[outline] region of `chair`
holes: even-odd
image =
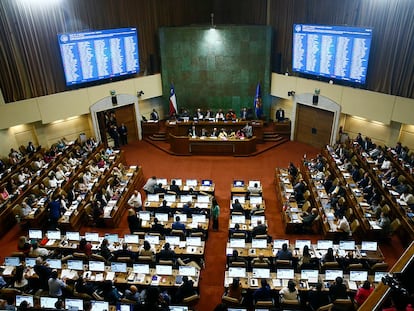
[[[232,261],[229,265],[229,266],[236,267],[242,267],[247,268],[247,263],[244,261]]]
[[[132,258],[128,257],[118,257],[116,261],[126,263],[132,265],[133,261],[134,262]]]
[[[278,268],[291,268],[292,266],[292,262],[290,260],[286,260],[278,259],[275,261],[275,267]]]
[[[316,311],[330,311],[332,309],[333,305],[333,303],[330,303],[330,304],[323,306],[319,307]]]
[[[89,226],[93,227],[96,226],[96,222],[94,217],[93,212],[92,204],[90,203],[89,203],[84,207],[86,220],[86,225]]]
[[[336,310],[347,311],[351,311],[355,310],[355,307],[351,299],[336,299],[333,303],[333,308]]]
[[[310,191],[308,190],[306,190],[303,194],[304,200],[307,201],[309,199],[310,195]]]
[[[246,239],[246,233],[242,232],[234,232],[236,233],[232,233],[231,236],[233,238],[242,239]]]
[[[354,264],[349,264],[347,268],[346,269],[345,273],[349,273],[349,271],[362,270],[364,270],[363,264],[361,263],[356,263]]]
[[[379,262],[381,263],[376,263],[371,266],[370,269],[372,274],[373,274],[377,271],[387,271],[389,270],[389,266],[388,263],[384,262]]]
[[[354,217],[352,208],[348,208],[345,212],[345,216],[348,221],[352,221],[353,217]]]
[[[152,265],[153,265],[155,261],[154,260],[153,256],[141,255],[139,255],[137,259],[137,262],[140,263],[146,263]]]
[[[270,264],[267,262],[261,262],[255,261],[257,262],[252,262],[252,268],[269,268]]]
[[[389,215],[390,212],[390,208],[388,204],[384,204],[381,209],[382,213],[387,214],[385,215]]]
[[[184,241],[185,239],[185,233],[181,230],[180,230],[175,229],[171,230],[170,234],[174,236],[179,236],[181,241]]]
[[[335,269],[340,269],[340,267],[339,263],[335,261],[336,262],[326,262],[322,264],[320,269],[321,271],[319,272],[324,273],[325,273],[326,270]]]
[[[283,300],[282,302],[281,300],[279,304],[282,310],[300,310],[302,309],[300,301],[296,300]]]
[[[390,225],[390,235],[394,234],[399,228],[400,228],[401,224],[400,220],[397,218],[393,220]]]
[[[354,238],[355,240],[355,238],[358,234],[361,227],[358,219],[354,219],[351,224],[350,227],[352,234]]]
[[[84,264],[85,263],[89,260],[89,257],[84,253],[79,252],[75,252],[72,254],[74,259],[83,260]]]
[[[205,234],[202,232],[191,232],[190,235],[190,237],[200,237],[203,242],[205,239]]]
[[[274,300],[259,300],[255,302],[254,305],[255,308],[263,307],[267,308],[265,307],[273,307],[275,305]]]
[[[225,294],[223,294],[222,299],[222,303],[230,307],[237,307],[242,305],[243,303],[243,297],[239,300],[235,298],[228,296]]]
[[[187,306],[190,307],[194,307],[192,306],[196,305],[200,298],[201,297],[197,294],[193,294],[192,296],[187,297],[183,299],[182,303]]]
[[[303,203],[302,208],[302,212],[308,212],[311,206],[310,202],[307,200]]]

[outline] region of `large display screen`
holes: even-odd
[[[326,77],[326,78],[345,81],[358,84],[365,84],[372,37],[372,28],[367,28],[298,24],[294,24],[293,31],[293,53],[292,67],[293,71],[311,75]]]
[[[83,83],[138,73],[140,68],[139,63],[137,28],[121,28],[115,29],[85,32],[59,34],[58,38],[65,75],[66,81],[66,85],[70,86]]]

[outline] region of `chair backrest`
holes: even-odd
[[[255,261],[257,262],[252,262],[252,267],[257,268],[267,268],[269,267],[269,263],[265,262],[259,262]]]
[[[351,230],[353,234],[356,233],[360,226],[359,220],[358,219],[354,219],[352,222],[350,228],[351,226]]]
[[[173,260],[161,260],[161,259],[157,262],[161,265],[171,265],[172,267],[173,263],[174,265]]]
[[[276,267],[292,267],[292,262],[289,260],[287,260],[277,259],[275,262]]]
[[[307,212],[309,209],[311,205],[309,201],[307,200],[306,200],[303,205],[302,208],[302,210],[303,212]]]
[[[236,232],[231,234],[232,238],[236,238],[240,239],[244,238],[242,239],[246,238],[246,234],[243,232]]]
[[[393,233],[398,230],[398,229],[401,225],[401,223],[399,219],[397,218],[393,220],[390,225],[390,229],[391,233]]]
[[[172,230],[171,230],[170,234],[175,236],[179,236],[181,241],[185,240],[185,235],[183,231],[182,230],[178,230],[174,229]]]
[[[273,300],[259,300],[255,302],[254,306],[257,307],[270,307],[274,306],[274,304]]]
[[[308,199],[310,196],[310,191],[308,190],[306,190],[303,195],[305,200],[309,200]]]
[[[381,209],[382,213],[383,213],[388,215],[390,212],[390,208],[388,204],[384,204]]]
[[[330,311],[332,309],[333,305],[333,303],[330,303],[330,304],[323,306],[319,307],[316,311]]]
[[[352,208],[348,208],[345,213],[345,218],[346,216],[347,220],[349,220],[353,218],[353,212]]]
[[[119,257],[118,256],[117,261],[125,263],[133,263],[133,259],[129,257]]]
[[[247,263],[243,261],[232,261],[229,265],[229,266],[236,267],[247,267]]]
[[[384,262],[380,262],[382,263],[376,263],[371,267],[371,271],[373,272],[378,271],[388,271],[389,266],[388,263]]]

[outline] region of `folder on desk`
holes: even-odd
[[[112,280],[110,281],[114,280],[115,276],[115,272],[109,271],[111,272],[107,272],[106,275],[105,280]]]
[[[251,278],[250,281],[250,287],[257,287],[258,285],[258,280],[255,278]]]
[[[348,287],[351,291],[352,290],[356,291],[358,289],[357,285],[355,281],[348,281]]]

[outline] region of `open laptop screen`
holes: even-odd
[[[376,241],[362,241],[361,244],[361,251],[376,251],[378,246]]]
[[[229,267],[228,272],[229,277],[239,277],[241,278],[246,277],[246,268],[244,267]]]
[[[277,269],[277,278],[282,279],[293,279],[294,277],[294,269]]]
[[[134,273],[143,274],[149,274],[150,270],[149,264],[133,264],[133,269]]]
[[[333,281],[338,277],[343,277],[343,271],[341,270],[326,270],[325,273],[325,280],[329,281]]]

